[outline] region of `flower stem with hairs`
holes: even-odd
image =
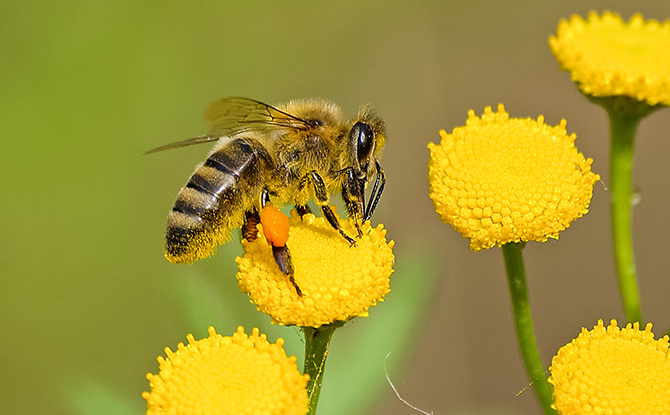
[[[552,389],[547,380],[544,367],[540,358],[536,343],[532,320],[532,316],[529,303],[522,251],[525,243],[508,243],[502,246],[510,290],[518,340],[524,362],[535,392],[544,410],[546,415],[556,415],[556,411],[550,407],[553,402]]]

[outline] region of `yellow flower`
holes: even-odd
[[[429,165],[430,196],[441,219],[470,240],[470,248],[475,251],[512,242],[531,241],[545,241],[549,238],[558,238],[559,232],[567,228],[573,220],[587,213],[594,185],[601,177],[591,171],[592,159],[585,159],[574,146],[575,134],[567,136],[565,119],[556,127],[545,125],[542,115],[535,121],[529,118],[510,118],[501,103],[496,114],[487,106],[482,117],[478,119],[473,110],[469,111],[466,126],[455,128],[451,134],[441,131],[441,145],[428,144],[431,154]]]
[[[562,19],[558,25],[557,36],[549,37],[549,44],[562,70],[567,70],[583,93],[597,97],[614,96],[626,96],[654,105],[658,103],[670,106],[670,25],[670,21],[666,21],[662,24],[655,20],[645,21],[640,14],[634,14],[627,23],[623,22],[621,16],[607,11],[600,16],[592,10],[586,21],[579,16],[573,15],[569,21]]]
[[[668,335],[655,341],[650,322],[643,331],[639,330],[639,323],[629,324],[623,329],[618,328],[616,320],[612,320],[609,327],[605,328],[601,319],[591,332],[584,328],[579,336],[570,343],[562,347],[552,361],[550,382],[554,387],[555,407],[560,415],[605,414],[653,415],[670,414],[670,352],[668,348]]]
[[[152,392],[144,392],[143,396],[147,402],[147,415],[168,414],[190,415],[203,414],[220,415],[271,414],[304,415],[309,407],[306,387],[309,376],[300,374],[297,368],[295,356],[287,357],[283,347],[283,339],[278,339],[276,344],[269,344],[266,335],[260,335],[256,327],[249,337],[241,326],[233,336],[222,337],[210,326],[208,338],[196,341],[190,333],[187,337],[189,345],[179,344],[176,352],[165,349],[167,358],[158,357],[160,371],[158,375],[148,374]]]
[[[236,259],[239,270],[237,276],[239,285],[242,291],[249,294],[251,302],[260,310],[271,316],[274,323],[307,327],[319,327],[330,323],[346,321],[356,316],[368,317],[368,308],[383,300],[390,289],[389,285],[394,259],[392,251],[393,241],[386,243],[386,231],[381,224],[375,229],[366,222],[362,228],[363,236],[357,239],[353,247],[323,218],[308,214],[301,218],[292,210],[290,221],[290,235],[286,245],[290,250],[294,272],[294,278],[303,295],[298,295],[295,288],[277,266],[270,246],[261,231],[258,239],[252,242],[243,241],[245,252],[243,256]],[[343,230],[350,235],[356,235],[356,229],[347,221],[340,220]]]

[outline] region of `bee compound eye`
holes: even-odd
[[[362,167],[366,166],[369,162],[374,146],[374,133],[371,127],[367,124],[358,121],[353,127],[351,131],[352,142],[355,138],[357,147],[357,154],[359,165]]]

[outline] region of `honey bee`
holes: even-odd
[[[208,134],[153,149],[149,153],[201,143],[216,142],[205,162],[198,165],[186,185],[180,190],[167,222],[165,257],[172,263],[188,263],[210,256],[218,246],[229,240],[233,229],[241,228],[243,237],[253,241],[257,237],[256,224],[260,222],[259,211],[269,203],[279,207],[292,203],[300,215],[310,212],[307,202],[313,199],[331,225],[352,245],[356,240],[342,230],[330,205],[329,194],[341,193],[350,218],[361,236],[360,225],[371,217],[383,192],[386,180],[379,159],[385,140],[385,124],[369,106],[362,106],[354,120],[344,120],[340,106],[326,100],[318,99],[295,100],[274,107],[252,99],[232,97],[211,104],[204,112],[204,118],[211,128]],[[276,261],[283,273],[289,275],[299,295],[300,291],[292,278],[293,271],[287,246],[273,247]],[[365,201],[365,190],[373,175],[377,175],[367,205]]]

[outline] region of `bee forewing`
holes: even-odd
[[[238,97],[231,97],[213,103],[205,109],[204,118],[210,127],[210,135],[220,136],[233,135],[245,131],[265,131],[282,128],[307,128],[307,123],[300,119],[259,101]]]
[[[155,148],[144,153],[144,154],[148,154],[166,150],[188,146],[197,144],[217,141],[220,137],[209,134],[191,138],[177,142],[175,142]]]

